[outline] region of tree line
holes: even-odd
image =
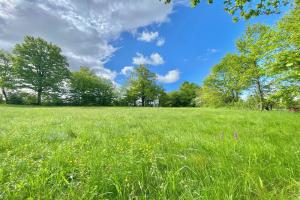
[[[97,76],[93,70],[85,66],[81,66],[79,70],[71,72],[67,60],[63,55],[59,47],[40,38],[36,38],[29,36],[25,36],[23,43],[16,45],[11,53],[0,50],[0,84],[2,95],[0,99],[4,103],[16,104],[59,105],[94,105],[109,106],[113,105],[122,106],[195,106],[193,101],[199,88],[196,84],[187,82],[183,83],[179,91],[173,92],[167,94],[164,90],[162,86],[157,83],[157,77],[155,73],[151,72],[147,66],[143,65],[137,66],[131,74],[125,87],[115,87],[110,80]]]
[[[274,108],[292,108],[299,107],[300,94],[300,4],[298,1],[291,12],[286,15],[273,27],[260,24],[249,25],[246,31],[236,42],[236,53],[229,53],[216,65],[212,69],[210,73],[201,86],[194,83],[184,82],[177,91],[166,92],[162,86],[158,84],[156,74],[150,71],[148,67],[143,65],[135,67],[126,84],[121,87],[117,87],[109,80],[97,76],[93,70],[86,66],[82,66],[78,71],[71,72],[66,58],[59,47],[40,38],[25,36],[24,41],[14,47],[11,53],[0,50],[0,86],[2,95],[0,99],[3,103],[18,104],[71,105],[132,106],[154,106],[177,107],[208,106],[218,107],[223,106],[234,106],[265,110],[270,110]]]

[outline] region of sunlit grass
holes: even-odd
[[[60,108],[16,107],[0,106],[0,199],[138,199],[295,199],[299,199],[300,157],[300,115],[296,113],[247,111],[195,108],[116,108],[70,107]]]

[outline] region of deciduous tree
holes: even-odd
[[[151,72],[146,66],[142,65],[139,65],[141,66],[135,68],[133,72],[129,81],[129,87],[126,95],[129,100],[130,101],[135,105],[137,101],[141,100],[141,106],[145,106],[149,105],[158,99],[161,89],[157,84],[156,81],[157,79],[156,74]]]
[[[32,90],[37,93],[37,104],[40,105],[42,101],[42,97],[44,93],[48,93],[52,91],[57,91],[60,87],[64,80],[68,78],[70,73],[68,66],[67,60],[61,53],[61,49],[57,46],[51,43],[49,43],[41,38],[36,38],[29,36],[25,36],[24,43],[16,45],[13,51],[15,55],[13,60],[17,75],[18,81],[18,86],[22,88],[27,88]]]
[[[79,71],[73,72],[71,78],[71,102],[78,105],[100,105],[105,106],[112,105],[113,100],[114,96],[113,86],[111,82],[111,81],[108,80],[97,76],[94,72],[87,67],[81,67]]]
[[[267,100],[266,102],[267,96],[271,89],[273,80],[269,76],[269,63],[272,58],[274,51],[274,45],[271,38],[274,33],[274,29],[273,31],[270,27],[260,24],[256,24],[251,26],[248,26],[246,31],[243,35],[237,42],[237,47],[242,56],[246,57],[248,64],[248,75],[250,79],[252,84],[255,88],[258,98],[259,96],[260,108],[261,110],[268,109]]]
[[[221,100],[225,104],[231,104],[239,101],[241,93],[244,90],[250,85],[249,67],[250,61],[245,57],[240,55],[234,54],[227,54],[221,61],[221,62],[213,67],[211,72],[209,76],[204,80],[204,87],[200,93],[204,98],[202,102],[204,104],[212,104],[212,102],[215,102],[219,105]],[[219,95],[218,101],[212,101],[211,97],[212,98],[216,98],[216,95]],[[213,93],[211,94],[205,94],[203,93]]]

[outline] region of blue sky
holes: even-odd
[[[274,24],[282,15],[263,16],[247,21],[242,20],[237,23],[232,23],[232,17],[223,11],[222,0],[209,5],[205,2],[193,9],[187,5],[188,0],[174,0],[175,3],[166,5],[158,0],[109,0],[95,0],[91,1],[73,0],[33,0],[29,1],[23,0],[0,0],[0,48],[8,51],[12,50],[15,44],[22,42],[25,35],[40,37],[61,47],[63,53],[68,59],[72,71],[78,70],[80,66],[87,66],[94,70],[97,75],[112,80],[116,85],[124,83],[128,77],[128,73],[137,65],[143,63],[147,64],[151,70],[157,74],[159,83],[168,91],[177,90],[182,82],[187,81],[193,82],[201,85],[202,81],[209,73],[212,66],[219,62],[226,53],[235,51],[235,41],[242,34],[249,23],[257,23]]]
[[[232,23],[232,17],[223,11],[222,4],[216,3],[212,5],[208,5],[203,3],[195,9],[180,5],[175,8],[173,13],[169,17],[170,21],[159,25],[152,25],[138,29],[140,31],[159,32],[159,35],[165,38],[165,44],[159,48],[155,42],[142,42],[137,40],[135,36],[129,33],[124,33],[119,40],[115,42],[120,48],[106,65],[114,69],[119,70],[126,65],[132,65],[132,58],[136,55],[136,51],[147,56],[154,52],[160,53],[164,60],[164,64],[157,66],[153,66],[149,65],[151,71],[161,74],[165,74],[170,70],[177,69],[180,73],[180,79],[173,83],[163,83],[164,88],[168,91],[179,89],[181,83],[185,81],[193,82],[200,85],[204,79],[209,73],[211,67],[218,63],[225,54],[229,52],[235,52],[235,41],[239,38],[246,28],[247,24],[256,23],[275,24],[281,15],[277,15],[258,17],[248,21],[242,20],[237,23]],[[125,77],[119,77],[118,81],[122,82]]]

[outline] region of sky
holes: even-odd
[[[187,0],[176,0],[171,4],[166,5],[158,0],[33,0],[0,0],[0,48],[10,52],[16,44],[22,42],[25,35],[40,37],[59,46],[69,62],[71,71],[77,70],[82,66],[87,66],[94,70],[97,75],[111,80],[117,85],[125,84],[131,71],[140,64],[146,64],[150,70],[157,74],[158,82],[168,91],[177,90],[184,81],[193,82],[200,85],[215,64],[219,62],[226,53],[235,52],[235,41],[242,35],[248,24],[259,23],[274,25],[281,15],[261,16],[248,21],[242,20],[237,23],[232,23],[232,17],[223,11],[222,0],[210,5],[203,2],[195,8],[190,7]]]

